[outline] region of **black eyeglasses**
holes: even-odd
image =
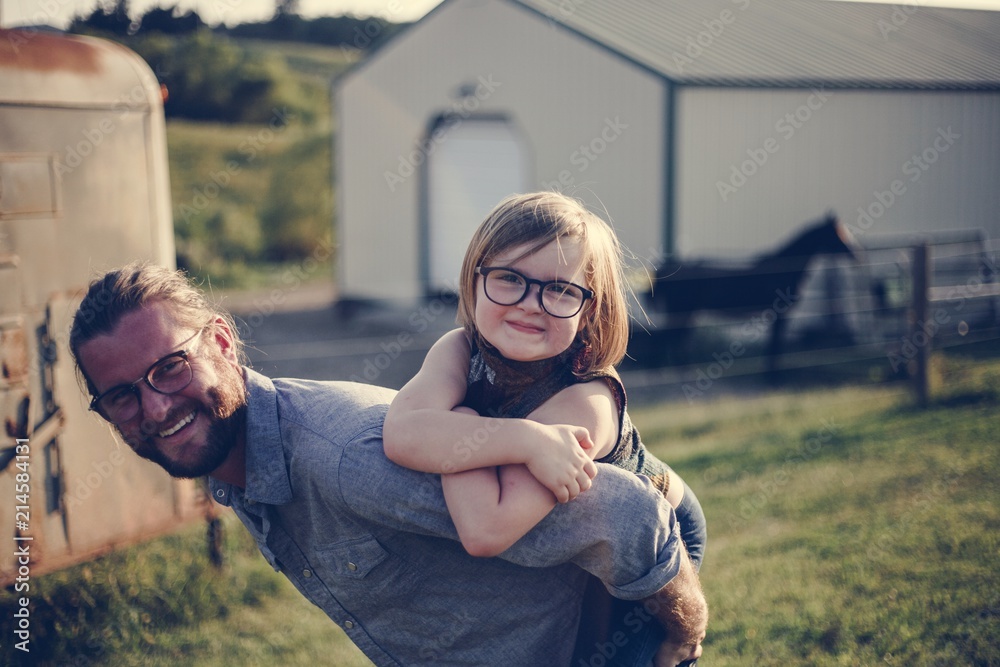
[[[108,421],[115,424],[120,424],[131,420],[139,413],[141,402],[140,384],[144,383],[157,393],[168,395],[181,391],[189,385],[193,378],[193,371],[188,358],[194,348],[180,350],[164,357],[154,363],[141,378],[132,383],[115,386],[94,398],[90,404],[90,410],[95,411]],[[204,327],[191,337],[182,342],[182,346],[200,336]]]
[[[476,272],[484,277],[484,292],[491,301],[499,305],[510,306],[518,304],[528,295],[531,285],[535,284],[539,286],[538,297],[540,307],[548,314],[557,318],[571,318],[580,312],[586,300],[593,297],[594,293],[590,290],[570,282],[557,280],[543,281],[529,278],[516,270],[504,267],[490,267],[478,266]]]

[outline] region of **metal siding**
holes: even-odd
[[[148,199],[150,226],[151,257],[153,261],[171,268],[176,268],[176,252],[172,214],[169,169],[159,167],[168,164],[165,118],[162,104],[156,104],[143,118],[144,143],[147,149],[144,155],[149,188]]]
[[[1000,28],[1000,12],[818,0],[656,0],[605,0],[598,2],[555,0],[517,0],[641,65],[680,83],[723,85],[783,85],[823,81],[835,86],[862,87],[942,88],[1000,86],[1000,50],[996,47]]]
[[[165,136],[161,130],[150,136],[148,113],[89,109],[0,107],[0,152],[14,160],[21,156],[50,156],[55,166],[52,176],[60,207],[51,216],[9,216],[6,228],[18,253],[26,258],[45,258],[49,261],[25,261],[25,305],[40,306],[54,293],[84,285],[92,273],[135,258],[149,258],[170,267],[174,265],[173,243],[163,237],[172,236],[166,168]],[[47,128],[44,139],[37,128]]]
[[[338,90],[340,118],[339,198],[343,294],[384,299],[407,299],[419,296],[419,175],[403,176],[391,192],[384,174],[400,173],[400,165],[422,157],[418,148],[432,119],[439,113],[462,108],[455,94],[463,83],[480,90],[472,112],[506,114],[525,135],[535,162],[536,188],[557,186],[608,215],[630,250],[643,257],[662,251],[664,104],[662,81],[584,39],[512,3],[492,0],[474,3],[456,2],[445,4],[344,79]]]
[[[135,457],[116,443],[108,426],[87,410],[87,401],[80,392],[67,342],[71,319],[89,280],[97,273],[139,258],[173,267],[174,259],[164,128],[159,88],[151,71],[135,54],[105,41],[0,31],[0,200],[0,255],[5,293],[0,315],[5,368],[11,361],[11,341],[21,341],[15,357],[26,361],[27,378],[0,387],[7,425],[30,439],[33,476],[31,530],[38,550],[35,568],[38,574],[79,561],[118,545],[166,531],[201,510],[193,481],[170,479],[161,469]],[[12,581],[11,561],[0,558],[0,582]],[[0,487],[9,491],[14,468],[0,472]],[[33,186],[46,195],[25,197],[15,189]],[[7,535],[13,535],[13,525],[0,521]],[[26,415],[19,413],[22,397]]]
[[[969,92],[933,93],[890,91],[822,91],[827,98],[797,129],[785,119],[808,105],[813,90],[685,89],[680,92],[677,139],[679,143],[677,241],[680,255],[744,256],[773,248],[802,224],[833,208],[860,236],[946,229],[983,228],[993,237],[1000,235],[1000,222],[995,213],[1000,205],[1000,132],[1000,94]],[[777,147],[759,167],[753,160],[770,137]],[[720,183],[739,184],[733,170],[742,170],[746,181],[733,192],[720,193]],[[925,154],[935,162],[920,170],[914,158]],[[945,141],[949,129],[959,137]]]
[[[151,70],[139,56],[120,44],[93,37],[52,33],[34,29],[11,29],[0,32],[0,96],[0,104],[57,108],[71,108],[110,109],[119,112],[142,109],[149,110],[162,106],[160,86]],[[100,80],[101,86],[93,85]]]
[[[386,88],[375,85],[368,77],[353,80],[341,90],[341,114],[339,120],[337,198],[339,218],[338,258],[341,292],[356,297],[373,297],[389,295],[416,296],[417,272],[417,175],[413,170],[398,176],[399,166],[412,154],[423,131],[423,122],[385,92]],[[400,180],[387,183],[385,174],[395,175]]]

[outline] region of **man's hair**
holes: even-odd
[[[171,314],[177,324],[194,329],[201,329],[220,317],[227,323],[239,361],[245,362],[243,347],[235,321],[231,315],[211,305],[202,290],[193,285],[185,273],[145,262],[134,262],[120,268],[112,270],[91,283],[74,316],[69,339],[69,346],[75,361],[78,374],[84,382],[89,393],[95,395],[96,390],[80,363],[79,353],[81,346],[101,335],[111,334],[124,316],[156,302],[163,302],[169,305]]]
[[[584,366],[575,371],[582,374],[616,365],[626,354],[629,331],[629,315],[621,246],[611,226],[589,210],[578,200],[556,192],[538,192],[510,196],[499,203],[476,230],[465,255],[460,274],[458,320],[470,333],[475,333],[476,267],[489,263],[496,256],[513,247],[527,246],[526,257],[551,242],[570,239],[580,242],[583,253],[586,287],[594,292],[594,297],[585,305],[580,336],[591,347]]]

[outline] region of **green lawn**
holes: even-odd
[[[702,576],[712,615],[703,664],[715,667],[758,665],[1000,665],[1000,494],[996,412],[1000,399],[1000,359],[951,357],[938,362],[939,382],[931,408],[919,412],[902,385],[790,390],[696,404],[672,403],[638,409],[632,416],[655,452],[673,465],[699,494],[708,516],[710,539]],[[335,625],[268,568],[238,524],[230,520],[226,548],[230,563],[218,574],[204,563],[202,528],[117,553],[103,559],[40,579],[33,619],[38,645],[52,645],[51,664],[71,664],[72,656],[107,665],[241,664],[256,665],[368,665]],[[0,634],[8,636],[12,599],[0,596]],[[0,664],[14,661],[10,652],[0,654]]]
[[[911,396],[903,389],[844,388],[828,392],[778,393],[751,399],[643,410],[634,418],[658,455],[673,463],[699,495],[706,510],[711,537],[701,578],[713,613],[705,650],[711,665],[1000,665],[1000,577],[996,573],[1000,544],[1000,465],[996,412],[1000,390],[1000,366],[955,357],[942,364],[942,386],[933,407],[923,412],[910,408]]]

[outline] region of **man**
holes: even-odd
[[[266,559],[336,623],[377,665],[567,665],[571,663],[586,570],[600,578],[615,596],[644,601],[635,623],[648,622],[651,614],[664,625],[669,638],[656,655],[657,667],[699,657],[708,614],[703,595],[678,535],[672,511],[647,481],[603,464],[590,490],[555,510],[529,534],[498,558],[474,558],[463,552],[443,499],[439,478],[393,465],[382,453],[381,426],[392,391],[357,383],[271,380],[243,366],[242,346],[232,316],[215,311],[181,273],[134,263],[93,282],[74,319],[69,343],[94,410],[113,424],[131,449],[178,477],[209,476],[213,499],[232,508],[253,536]],[[625,636],[597,649],[605,657],[629,639]],[[659,518],[634,524],[635,516]]]

